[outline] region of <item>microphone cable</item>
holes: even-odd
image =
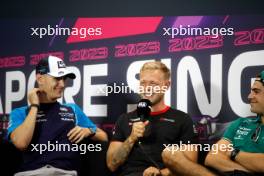
[[[159,170],[161,176],[161,169],[157,163],[158,162],[154,161],[152,157],[148,155],[141,143],[143,142],[139,141],[138,140],[138,144],[140,148],[143,153],[154,166]]]

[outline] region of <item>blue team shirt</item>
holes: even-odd
[[[83,112],[77,105],[73,104],[61,104],[57,102],[53,103],[41,104],[37,114],[36,123],[31,143],[26,151],[23,152],[23,159],[24,161],[20,171],[31,170],[39,168],[44,166],[48,164],[62,169],[71,170],[76,170],[77,168],[79,155],[80,151],[45,151],[41,154],[36,151],[32,151],[32,145],[41,144],[57,144],[72,145],[72,143],[68,140],[67,133],[73,128],[77,125],[81,127],[90,128],[94,131],[96,131],[96,126]],[[18,126],[22,124],[28,114],[29,108],[26,106],[14,109],[10,114],[10,118],[8,130],[8,138],[10,135]]]

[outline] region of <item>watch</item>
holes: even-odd
[[[39,107],[41,107],[37,104],[31,104],[29,107],[29,111],[32,107],[36,107],[39,111]]]
[[[92,128],[88,128],[91,132],[91,133],[88,137],[90,138],[94,136],[95,136],[96,132],[97,131]]]
[[[233,161],[235,161],[236,156],[237,156],[240,151],[240,149],[236,148],[231,152],[230,159]]]

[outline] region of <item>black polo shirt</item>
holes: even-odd
[[[143,172],[147,168],[151,166],[156,166],[150,160],[148,156],[157,163],[160,168],[164,168],[164,165],[162,161],[161,154],[166,145],[171,144],[180,144],[180,141],[185,144],[191,143],[195,143],[195,137],[192,119],[191,119],[189,115],[181,111],[167,107],[163,110],[158,112],[152,112],[149,119],[148,136],[144,137],[140,140],[142,148],[138,143],[135,144],[130,153],[126,161],[120,168],[121,175],[124,175],[135,172]],[[132,127],[133,122],[137,119],[137,115],[136,110],[127,114],[124,114],[119,117],[115,125],[113,133],[112,141],[119,141],[124,142],[128,138],[131,133]]]

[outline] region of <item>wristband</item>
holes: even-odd
[[[33,107],[37,107],[35,108],[39,109],[39,105],[37,104],[32,104],[29,106],[29,110]]]
[[[231,152],[230,159],[233,161],[235,161],[236,156],[237,156],[240,151],[240,150],[236,148]]]

